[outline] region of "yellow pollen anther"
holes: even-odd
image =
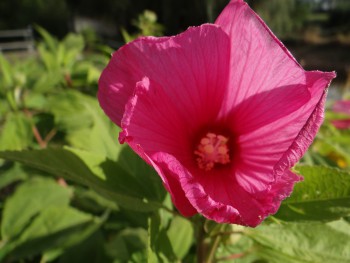
[[[200,141],[194,153],[196,156],[196,160],[199,168],[204,169],[202,170],[208,171],[214,168],[215,164],[226,164],[230,162],[229,149],[227,143],[229,139],[223,135],[219,135],[212,133],[207,133]]]
[[[205,145],[203,148],[203,150],[206,154],[210,154],[214,152],[214,150],[215,150],[213,145],[207,144],[209,145]]]

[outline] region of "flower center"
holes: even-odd
[[[199,168],[204,169],[202,170],[208,171],[214,168],[215,164],[226,164],[230,162],[229,148],[227,144],[229,139],[222,135],[209,132],[201,139],[194,153],[196,156],[196,160]]]

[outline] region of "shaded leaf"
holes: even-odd
[[[150,211],[157,209],[161,206],[160,202],[156,200],[147,199],[141,189],[140,183],[117,164],[101,156],[86,152],[78,151],[73,152],[67,149],[47,149],[43,150],[14,152],[0,152],[0,157],[8,160],[17,161],[27,165],[49,173],[90,187],[108,199],[115,201],[120,205],[128,209],[139,211]]]
[[[102,222],[102,220],[67,206],[51,206],[41,211],[41,212],[16,240],[12,241],[5,245],[13,247],[10,257],[16,259],[32,256],[47,250],[56,250],[61,253],[63,252],[65,248],[78,244],[89,236],[99,228]]]
[[[15,182],[26,179],[27,178],[27,174],[22,170],[20,165],[18,164],[16,164],[10,167],[11,168],[0,167],[0,189],[1,189]]]
[[[6,200],[3,213],[3,218],[1,223],[2,239],[6,241],[14,239],[18,236],[38,213],[49,206],[61,206],[68,205],[71,195],[71,191],[69,188],[65,188],[59,185],[53,179],[34,178],[36,179],[29,180],[21,184],[13,195]]]
[[[110,241],[106,247],[109,255],[117,260],[117,262],[124,262],[133,257],[131,255],[141,252],[145,253],[147,245],[147,232],[145,229],[139,228],[134,229],[130,228],[126,228],[120,232]]]
[[[101,213],[107,209],[112,210],[117,210],[118,208],[115,202],[109,201],[111,200],[106,199],[92,190],[83,188],[84,187],[75,186],[74,189],[74,195],[73,204],[81,209],[85,211],[90,211],[94,213]]]
[[[80,262],[97,263],[108,263],[113,261],[107,256],[104,246],[105,241],[103,235],[101,231],[97,231],[97,232],[93,234],[83,242],[67,250],[60,258],[58,262],[61,263],[76,263]]]

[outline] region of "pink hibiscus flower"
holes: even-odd
[[[350,100],[339,100],[341,101],[336,101],[334,105],[333,106],[333,111],[337,113],[341,113],[350,116]],[[350,129],[350,118],[344,118],[346,119],[332,120],[331,123],[338,129]]]
[[[121,143],[126,142],[140,156],[158,172],[176,207],[185,217],[199,213],[210,219],[220,223],[233,223],[255,227],[269,215],[277,211],[282,200],[290,195],[295,183],[303,178],[290,171],[310,145],[323,120],[326,89],[335,76],[335,72],[304,71],[288,51],[243,0],[232,0],[214,23],[193,27],[174,37],[142,37],[122,47],[115,53],[100,78],[98,96],[101,106],[112,121],[122,128],[119,138]]]

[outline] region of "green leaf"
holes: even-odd
[[[54,54],[50,53],[44,45],[45,44],[41,43],[37,46],[37,50],[40,56],[39,56],[42,61],[42,62],[46,69],[48,71],[51,73],[58,73],[60,76],[60,69],[59,64],[58,64]]]
[[[13,70],[10,64],[1,53],[0,56],[0,66],[1,72],[0,70],[2,82],[3,88],[7,88],[12,86],[14,81],[13,80]],[[1,93],[2,91],[2,90],[0,91]]]
[[[47,31],[44,28],[37,25],[35,25],[35,28],[39,33],[44,40],[44,42],[47,46],[51,52],[55,52],[57,48],[58,41]]]
[[[109,200],[96,193],[96,192],[90,189],[86,189],[85,187],[74,186],[74,195],[73,204],[81,209],[85,211],[89,211],[93,213],[101,213],[107,209],[110,210],[118,210],[116,203]]]
[[[304,181],[297,184],[290,198],[286,199],[282,204],[278,212],[275,216],[280,219],[288,221],[324,221],[335,220],[345,216],[350,215],[350,172],[343,171],[339,169],[319,166],[298,166],[297,169],[300,174],[304,176]]]
[[[68,35],[67,34],[63,40],[63,43],[65,47],[66,50],[74,50],[74,52],[78,54],[79,53],[83,51],[85,45],[83,36],[81,35],[70,33]]]
[[[174,253],[179,260],[184,258],[188,252],[193,242],[193,233],[194,235],[193,227],[189,220],[186,219],[178,216],[177,216],[175,217],[174,217],[167,232],[168,237]]]
[[[92,125],[92,119],[90,115],[86,110],[86,107],[83,101],[87,99],[87,96],[82,95],[75,91],[68,91],[48,98],[48,103],[50,112],[54,115],[56,125],[61,129],[69,132],[75,129],[87,128]]]
[[[41,212],[17,239],[7,244],[9,246],[14,247],[9,257],[16,259],[32,256],[45,251],[54,250],[62,253],[67,248],[77,244],[88,237],[99,228],[102,222],[101,220],[90,215],[69,207],[67,206],[49,206],[41,211]]]
[[[55,90],[64,80],[63,75],[59,74],[55,71],[53,72],[45,72],[41,74],[40,78],[36,79],[34,84],[33,86],[33,90],[38,93],[43,93]],[[29,98],[28,105],[30,107],[32,101],[30,99],[32,98]],[[36,99],[43,99],[41,98],[33,98]],[[31,94],[28,95],[31,96]],[[36,105],[37,104],[33,105],[36,106]],[[47,104],[42,104],[45,105]]]
[[[169,240],[168,240],[166,235],[164,235],[164,231],[162,230],[161,229],[160,218],[158,214],[154,214],[153,216],[149,218],[148,223],[148,239],[147,256],[148,260],[146,260],[150,263],[156,263],[160,262],[162,263],[171,262],[167,258],[165,254],[169,254],[169,251],[171,251],[171,246]]]
[[[156,173],[154,169],[151,167],[143,160],[128,146],[125,146],[121,148],[118,160],[118,164],[131,175],[140,187],[139,191],[143,192],[147,196],[153,199],[158,200],[164,200],[165,196],[166,196],[166,192],[162,183],[159,177]]]
[[[246,229],[245,232],[261,246],[254,250],[260,257],[271,263],[281,263],[279,262],[290,263],[300,262],[307,263],[341,263],[350,262],[350,226],[348,222],[341,220],[325,224],[321,223],[316,223],[310,224],[292,223],[280,225],[263,225],[254,229]]]
[[[25,97],[24,95],[24,104],[27,108],[32,109],[40,110],[44,109],[47,104],[47,100],[45,96],[43,94],[34,92],[29,92],[31,93],[27,93]],[[45,84],[47,87],[47,82]]]
[[[140,252],[146,252],[147,242],[147,230],[140,228],[126,228],[118,233],[108,244],[106,247],[108,254],[112,257],[123,262],[124,262],[131,258],[133,254]]]
[[[139,211],[152,211],[159,208],[161,204],[158,200],[150,199],[142,190],[143,188],[136,178],[129,174],[116,163],[107,159],[102,156],[87,152],[75,150],[61,149],[46,149],[44,150],[13,152],[0,152],[0,158],[16,161],[60,177],[77,182],[90,187],[108,199],[116,201],[118,205],[122,206],[128,209]]]
[[[7,117],[4,125],[0,131],[0,150],[20,150],[26,148],[31,144],[33,136],[31,123],[29,119],[25,115],[21,113],[8,113]]]
[[[58,262],[61,263],[77,263],[81,262],[96,263],[109,263],[113,261],[109,258],[108,259],[104,246],[105,242],[102,231],[98,231],[92,235],[81,243],[67,250],[60,258]]]
[[[179,261],[184,258],[187,254],[193,242],[193,233],[194,233],[192,224],[187,219],[177,216],[173,217],[169,224],[165,225],[162,222],[161,214],[158,213],[149,218],[148,225],[148,262],[175,262]]]
[[[9,168],[5,166],[4,167],[0,167],[0,189],[1,189],[13,183],[23,180],[27,178],[27,174],[21,169],[21,165],[19,164],[15,164]]]
[[[67,141],[74,147],[82,149],[103,155],[108,157],[113,160],[116,160],[120,153],[121,148],[119,143],[117,139],[119,128],[108,119],[102,111],[97,102],[94,98],[87,96],[77,95],[77,101],[81,106],[83,111],[88,117],[91,121],[89,126],[81,127],[81,129],[70,130],[67,136]]]
[[[38,213],[46,207],[51,206],[59,205],[61,206],[68,205],[72,193],[69,188],[65,188],[59,185],[53,179],[43,179],[35,178],[22,183],[16,190],[14,194],[6,200],[3,213],[3,217],[1,225],[2,237],[4,241],[15,239]]]

